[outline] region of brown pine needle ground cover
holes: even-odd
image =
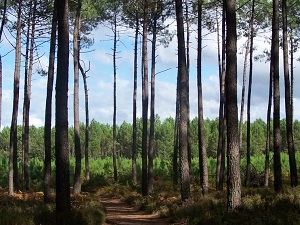
[[[292,188],[285,186],[284,192],[277,194],[270,188],[243,188],[242,193],[242,205],[240,209],[232,213],[226,213],[226,190],[219,192],[212,190],[205,196],[201,195],[201,190],[198,185],[192,185],[192,199],[183,205],[181,205],[179,191],[173,191],[169,183],[163,183],[161,180],[156,186],[154,193],[146,197],[142,197],[139,193],[139,188],[133,188],[127,185],[113,184],[101,188],[96,187],[92,190],[85,190],[80,195],[72,196],[72,217],[74,217],[72,225],[82,224],[95,225],[103,224],[107,225],[116,224],[128,224],[126,225],[139,224],[143,225],[152,224],[162,225],[165,224],[187,224],[191,225],[202,224],[212,225],[216,224],[221,225],[233,225],[237,224],[250,225],[300,225],[300,187]],[[53,197],[53,203],[47,205],[43,204],[43,193],[30,191],[28,192],[19,192],[11,197],[7,195],[7,190],[0,188],[0,224],[29,225],[41,224],[44,225],[55,225],[55,213],[54,194]],[[106,223],[104,216],[106,211]]]

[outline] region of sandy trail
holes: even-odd
[[[127,205],[126,203],[122,202],[118,199],[113,198],[106,196],[101,196],[101,201],[103,205],[106,209],[107,210],[106,215],[106,221],[103,225],[165,225],[170,224],[167,218],[159,218],[159,216],[154,214],[145,214],[145,212],[137,210],[134,208]]]

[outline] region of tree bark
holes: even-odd
[[[22,138],[23,160],[23,172],[25,184],[25,189],[29,191],[29,169],[28,165],[29,157],[29,114],[30,107],[31,89],[31,85],[33,65],[33,57],[35,42],[35,36],[36,4],[36,0],[33,1],[33,6],[30,7],[29,17],[27,26],[28,26],[26,49],[25,69],[24,88],[24,92],[23,115],[23,121]]]
[[[176,100],[175,119],[174,133],[173,150],[173,161],[172,159],[173,167],[173,187],[175,191],[178,184],[178,161],[179,143],[179,132],[180,114],[179,116],[180,108],[180,83],[179,76],[177,76],[177,81],[176,96]]]
[[[291,101],[291,89],[290,85],[291,85],[289,74],[288,44],[287,29],[287,2],[286,0],[282,0],[282,15],[283,37],[283,54],[284,72],[285,94],[285,100],[286,122],[286,133],[288,149],[290,169],[290,182],[292,187],[294,187],[298,185],[297,167],[296,163],[295,154],[295,150],[293,130],[293,121]]]
[[[117,91],[117,81],[116,83],[117,75],[116,61],[117,47],[117,16],[116,7],[115,5],[114,12],[113,32],[114,34],[113,61],[114,80],[113,97],[114,95],[113,110],[113,160],[114,176],[114,180],[116,181],[118,180],[117,165],[117,161],[116,163],[117,157],[117,143],[116,124],[117,96],[116,89]]]
[[[57,22],[57,18],[56,3],[54,3],[54,8],[52,20],[51,33],[50,45],[49,62],[48,72],[47,87],[47,91],[45,111],[45,115],[44,136],[44,149],[45,153],[44,164],[44,202],[49,203],[51,199],[51,142],[51,134],[52,112],[52,95],[53,91],[54,73],[55,56],[56,40]]]
[[[150,109],[150,132],[149,141],[148,162],[148,194],[151,194],[153,191],[154,175],[153,170],[154,144],[155,112],[155,75],[156,67],[155,69],[156,63],[156,50],[157,28],[157,1],[155,1],[154,6],[153,15],[154,13],[153,24],[153,29],[152,48],[151,69],[151,88]]]
[[[245,95],[245,91],[247,76],[246,78],[247,70],[247,64],[249,52],[250,42],[250,27],[249,29],[247,41],[245,52],[244,60],[243,77],[242,87],[241,104],[240,112],[239,131],[239,146],[240,156],[242,155],[243,151],[243,144],[242,146],[243,140],[243,119],[244,115]],[[246,186],[249,186],[250,178],[250,162],[248,159],[248,152],[246,152],[246,176],[245,182]]]
[[[55,126],[56,130],[55,137],[56,163],[56,224],[68,224],[68,216],[70,212],[71,203],[70,202],[70,171],[69,164],[68,131],[68,85],[69,53],[69,35],[68,4],[68,0],[56,0],[57,10],[58,34],[57,68],[56,91],[56,113],[55,117],[56,121]]]
[[[217,31],[218,53],[219,75],[220,88],[220,92],[219,115],[219,134],[218,141],[217,156],[216,179],[216,189],[219,190],[223,190],[224,177],[225,163],[225,154],[226,148],[225,144],[226,140],[225,133],[226,124],[225,107],[224,108],[225,102],[225,74],[226,70],[225,65],[225,40],[226,36],[225,31],[225,5],[223,2],[222,11],[222,52],[221,50],[222,57],[222,61],[220,56],[219,37],[219,25],[217,22]]]
[[[204,128],[203,109],[202,85],[202,4],[203,4],[202,0],[201,0],[199,1],[198,2],[198,44],[197,71],[197,75],[198,97],[198,130],[199,140],[198,138],[199,144],[198,148],[199,152],[199,157],[200,179],[200,183],[202,187],[202,193],[207,195],[209,186],[208,177],[207,156],[207,152],[205,142],[205,132]]]
[[[277,193],[282,191],[282,176],[280,155],[281,149],[281,144],[280,121],[280,101],[279,78],[279,0],[273,0],[273,10],[272,29],[271,64],[272,68],[273,82],[273,100],[274,104],[273,115],[273,132],[274,164],[274,189]]]
[[[266,134],[267,138],[266,138],[265,157],[265,162],[264,181],[264,186],[267,187],[269,186],[269,174],[270,170],[269,165],[269,157],[271,141],[271,115],[272,101],[273,83],[272,71],[272,67],[270,64],[269,83],[269,94],[268,98],[267,117],[267,127]]]
[[[186,32],[186,62],[187,72],[189,76],[190,68],[190,30],[189,11],[189,1],[187,0],[184,1],[185,5],[185,14]],[[191,146],[190,137],[190,120],[189,118],[187,131],[188,139],[188,156],[189,166],[190,174],[192,171],[192,162],[191,164],[192,158]],[[188,105],[188,115],[190,115],[190,105]],[[189,82],[188,85],[187,83],[188,87],[187,91],[189,96]]]
[[[85,97],[85,115],[86,119],[85,132],[85,147],[84,151],[85,157],[85,175],[86,181],[89,181],[90,179],[89,159],[89,107],[88,94],[87,77],[86,73],[87,73],[89,69],[86,71],[84,71],[79,61],[79,68],[81,72],[83,78]],[[89,66],[90,68],[90,65]]]
[[[3,76],[2,71],[2,57],[0,54],[0,63],[1,61],[0,67],[0,71],[1,69],[0,74],[0,128],[1,130],[2,122],[2,74]],[[6,18],[7,4],[7,0],[4,0],[3,5],[3,13],[1,21],[0,34],[0,41],[2,41],[2,35],[3,31]]]
[[[180,159],[181,181],[181,198],[183,202],[187,201],[190,197],[190,175],[188,153],[188,128],[189,116],[188,110],[189,106],[188,85],[189,80],[186,61],[185,46],[184,34],[183,13],[182,0],[175,0],[176,14],[177,29],[178,47],[178,72],[180,87],[180,125],[179,123],[180,130],[179,134],[180,142]]]
[[[10,135],[10,144],[9,167],[9,189],[8,191],[9,195],[13,195],[14,191],[15,186],[15,190],[19,190],[19,181],[18,166],[17,131],[17,121],[18,115],[19,93],[20,77],[21,55],[21,32],[22,20],[21,16],[22,8],[22,1],[19,1],[18,6],[17,30],[16,41],[15,65],[14,78],[14,85],[13,106],[12,117]]]
[[[235,0],[225,0],[226,8],[226,26],[227,30],[226,43],[226,76],[225,80],[226,90],[226,105],[227,127],[227,168],[228,172],[227,177],[227,210],[230,211],[236,210],[241,204],[241,188],[240,165],[239,143],[238,126],[238,118],[237,95],[237,46],[236,23],[236,19]]]
[[[148,1],[144,0],[144,16],[143,27],[142,60],[143,66],[142,97],[142,118],[143,122],[142,135],[142,195],[145,196],[148,194],[147,187],[148,189],[147,180],[148,182],[147,173],[147,153],[148,151],[147,146],[147,138],[148,132],[147,134],[148,112],[148,63],[147,42],[147,36],[148,30],[147,32],[148,20]]]
[[[249,74],[248,88],[247,105],[247,170],[245,170],[249,173],[246,173],[246,186],[249,186],[250,182],[250,172],[251,156],[250,158],[251,152],[251,148],[250,144],[251,138],[251,129],[250,131],[251,125],[251,118],[250,120],[251,112],[251,97],[252,87],[253,67],[253,49],[254,29],[254,15],[255,5],[255,1],[253,0],[252,3],[252,8],[250,26],[250,50],[250,54],[249,59],[250,57]]]
[[[133,123],[132,128],[133,126],[132,137],[132,164],[132,179],[133,185],[137,185],[137,166],[136,162],[137,154],[137,133],[136,116],[137,112],[136,111],[137,89],[137,68],[138,64],[137,59],[138,44],[139,28],[139,13],[138,1],[136,1],[136,8],[137,6],[135,13],[135,20],[136,24],[135,25],[135,34],[134,53],[134,81],[133,100]]]
[[[77,3],[76,15],[75,20],[73,38],[73,50],[74,72],[74,126],[75,158],[76,160],[75,165],[75,169],[73,189],[73,193],[78,195],[81,191],[81,179],[80,181],[81,173],[81,148],[80,139],[79,116],[79,72],[80,50],[80,40],[81,18],[81,11],[82,1],[78,0]]]

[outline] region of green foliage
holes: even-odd
[[[288,191],[284,193],[276,195],[272,190],[263,188],[254,190],[253,193],[247,191],[253,189],[245,189],[243,198],[242,199],[242,207],[235,211],[228,213],[226,209],[226,193],[213,192],[205,196],[196,195],[193,199],[182,206],[171,206],[174,208],[170,208],[172,217],[174,221],[186,221],[187,224],[194,225],[198,224],[221,225],[228,224],[234,225],[243,224],[250,225],[254,224],[261,225],[268,225],[299,224],[300,220],[299,213],[300,215],[299,209],[300,205],[299,198],[299,188],[287,188]]]
[[[46,204],[39,202],[28,200],[22,200],[6,197],[1,201],[0,208],[0,224],[29,225],[56,225],[56,218],[55,205],[54,203]],[[105,219],[105,209],[99,201],[91,201],[72,207],[70,215],[68,214],[69,224],[78,225],[98,225],[103,223]]]

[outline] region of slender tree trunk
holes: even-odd
[[[189,115],[188,111],[189,109],[189,105],[188,86],[189,78],[187,69],[185,49],[184,30],[183,17],[182,0],[175,0],[176,14],[177,27],[178,49],[178,73],[180,84],[180,125],[179,123],[180,130],[179,134],[180,140],[180,152],[181,182],[181,198],[183,202],[187,201],[190,197],[190,176],[188,154],[188,129]]]
[[[84,151],[85,157],[85,175],[86,181],[89,181],[90,179],[89,159],[89,108],[88,95],[87,76],[86,74],[90,68],[87,71],[84,71],[79,61],[79,68],[81,72],[83,78],[85,97],[85,115],[86,119],[85,132],[85,147]],[[88,66],[90,67],[90,65]]]
[[[26,60],[27,62],[25,68],[24,96],[23,113],[23,118],[22,141],[22,147],[24,156],[23,169],[24,173],[25,189],[29,191],[29,169],[28,165],[29,157],[29,115],[30,107],[31,89],[31,85],[33,65],[33,55],[34,51],[33,51],[35,43],[35,36],[36,4],[36,0],[33,0],[33,8],[30,9],[30,14],[28,24],[28,47],[26,50]]]
[[[57,21],[56,4],[54,2],[54,8],[52,21],[51,34],[50,44],[49,63],[48,71],[47,90],[46,103],[45,110],[45,114],[44,137],[44,148],[45,152],[44,165],[44,202],[49,203],[51,199],[51,157],[51,138],[52,104],[52,95],[53,91],[54,73],[55,54],[56,42]]]
[[[284,71],[285,93],[285,100],[286,122],[286,132],[288,148],[290,171],[291,186],[294,187],[298,185],[298,181],[297,170],[295,155],[295,148],[293,134],[293,120],[291,102],[291,93],[289,71],[288,47],[287,26],[287,2],[286,0],[282,0],[282,17],[283,25],[282,23],[283,29],[283,51]]]
[[[253,49],[254,29],[254,15],[255,5],[255,1],[253,0],[252,3],[252,8],[250,26],[250,51],[249,80],[248,87],[247,106],[247,169],[248,173],[246,175],[246,186],[249,186],[250,182],[250,173],[251,155],[250,157],[251,149],[250,143],[251,139],[251,129],[250,131],[251,125],[251,118],[250,120],[251,112],[251,97],[252,87],[253,67]]]
[[[2,74],[3,76],[2,71],[2,57],[0,54],[0,128],[1,130],[2,122]],[[3,5],[3,11],[1,23],[0,32],[0,43],[2,40],[2,35],[3,31],[6,18],[7,4],[7,0],[4,0]]]
[[[11,123],[10,138],[10,144],[9,167],[9,188],[8,192],[11,196],[14,192],[14,188],[19,191],[19,181],[18,166],[17,131],[17,121],[18,115],[19,93],[20,77],[21,55],[21,30],[22,22],[21,15],[22,5],[22,1],[19,1],[18,6],[17,30],[16,41],[15,65],[14,78],[14,85],[13,106],[12,119]]]
[[[74,27],[73,42],[73,50],[74,72],[74,125],[75,157],[76,160],[75,165],[75,169],[73,189],[73,193],[78,195],[81,191],[81,179],[80,181],[81,173],[81,146],[80,139],[79,116],[79,72],[80,50],[80,40],[81,18],[81,11],[82,1],[78,0],[77,3],[76,15]]]
[[[228,148],[227,157],[227,167],[228,171],[227,178],[227,210],[230,211],[236,210],[241,204],[241,188],[240,165],[239,145],[238,124],[237,90],[237,46],[236,23],[236,19],[235,0],[225,0],[226,8],[226,26],[227,30],[226,43],[226,78],[225,82],[226,88],[226,105],[227,127],[227,150]]]
[[[155,75],[156,67],[155,69],[156,61],[156,49],[157,29],[157,1],[155,1],[153,14],[154,14],[153,24],[153,28],[152,49],[151,70],[151,89],[150,110],[150,134],[149,141],[148,162],[148,192],[149,194],[153,192],[153,187],[154,177],[153,168],[154,142],[155,110]]]
[[[137,185],[137,166],[136,162],[137,154],[137,132],[136,117],[137,111],[136,113],[137,87],[137,70],[138,62],[137,58],[138,52],[138,42],[139,28],[139,24],[138,1],[136,1],[136,9],[135,16],[136,22],[134,51],[134,81],[133,100],[133,123],[132,128],[133,126],[132,138],[133,140],[132,145],[133,143],[132,150],[132,179],[133,185]]]
[[[290,102],[291,106],[291,116],[293,122],[294,120],[294,114],[293,116],[294,112],[293,102],[294,92],[294,52],[293,35],[293,30],[291,29],[290,43],[291,47],[289,48],[291,48],[290,53],[290,60],[291,76],[291,104]],[[294,130],[294,126],[291,128]],[[294,123],[292,124],[294,125]]]
[[[114,180],[116,181],[118,180],[117,165],[117,161],[116,163],[117,157],[117,141],[116,121],[116,117],[117,111],[116,113],[117,107],[117,92],[116,94],[117,86],[116,78],[117,76],[116,60],[117,48],[117,17],[116,6],[115,6],[113,30],[114,34],[114,38],[113,57],[113,62],[114,80],[114,84],[113,93],[114,97],[113,110],[113,160],[114,176]]]
[[[265,161],[264,182],[264,186],[267,187],[269,186],[269,170],[270,172],[269,163],[269,156],[271,141],[271,125],[270,127],[271,119],[271,115],[272,101],[273,83],[272,71],[272,67],[270,64],[269,83],[269,95],[268,99],[267,116],[267,128],[266,132],[267,138],[266,138],[265,157]]]
[[[197,66],[197,70],[198,102],[198,122],[199,144],[199,160],[200,176],[200,180],[202,188],[202,192],[203,194],[207,194],[209,185],[208,178],[207,155],[205,140],[204,120],[203,117],[203,107],[202,86],[202,4],[203,4],[202,0],[198,1],[198,49]]]
[[[225,37],[226,39],[225,30],[225,7],[223,3],[222,16],[222,61],[220,56],[219,35],[219,25],[217,22],[217,27],[218,57],[219,71],[220,93],[219,118],[219,132],[218,143],[217,156],[216,179],[216,189],[219,190],[223,190],[224,177],[225,163],[225,148],[226,150],[225,141],[225,129],[226,125],[225,124],[226,120],[225,111],[224,104],[225,106],[225,71],[226,73],[225,66]]]
[[[246,77],[247,71],[247,64],[249,52],[250,42],[250,29],[249,27],[248,37],[245,52],[244,64],[243,73],[242,91],[241,100],[240,116],[239,127],[239,146],[240,156],[242,155],[243,151],[243,120],[244,114],[245,96],[245,91],[247,76]],[[245,182],[246,186],[249,186],[250,178],[250,161],[248,161],[248,157],[247,157],[246,166],[246,177]],[[248,155],[248,151],[246,154]]]
[[[176,99],[176,104],[175,121],[174,132],[173,151],[173,187],[175,191],[178,184],[178,161],[179,143],[179,132],[180,114],[179,116],[180,108],[180,83],[179,76],[177,76],[177,80]]]
[[[189,11],[189,1],[187,0],[184,1],[185,5],[185,13],[186,31],[186,58],[187,72],[189,75],[190,67],[190,30]],[[188,133],[188,156],[189,166],[190,174],[192,171],[192,162],[191,164],[192,158],[191,150],[190,135],[190,120],[189,118],[187,131]],[[190,116],[190,107],[188,104],[188,113]],[[189,83],[187,84],[188,86],[188,96],[189,94]]]
[[[147,134],[148,112],[148,61],[147,44],[147,40],[148,12],[148,1],[144,0],[144,11],[143,32],[142,57],[143,68],[142,95],[142,117],[143,121],[142,138],[142,196],[146,196],[148,192],[147,189],[148,185],[147,184],[148,177],[147,179],[147,151],[148,153],[147,144],[147,138],[148,132]]]
[[[280,121],[280,102],[279,79],[279,0],[273,0],[273,9],[272,32],[272,46],[271,62],[273,78],[273,100],[274,104],[273,115],[273,139],[274,145],[273,143],[274,153],[274,191],[278,192],[282,191],[282,181],[280,153],[281,151],[281,144]]]
[[[68,216],[70,212],[71,203],[70,202],[70,178],[68,138],[68,81],[69,73],[68,75],[69,65],[69,35],[68,4],[68,0],[56,0],[57,10],[58,34],[57,68],[56,91],[56,112],[55,117],[56,121],[55,126],[56,129],[55,136],[56,164],[56,224],[68,224]]]

